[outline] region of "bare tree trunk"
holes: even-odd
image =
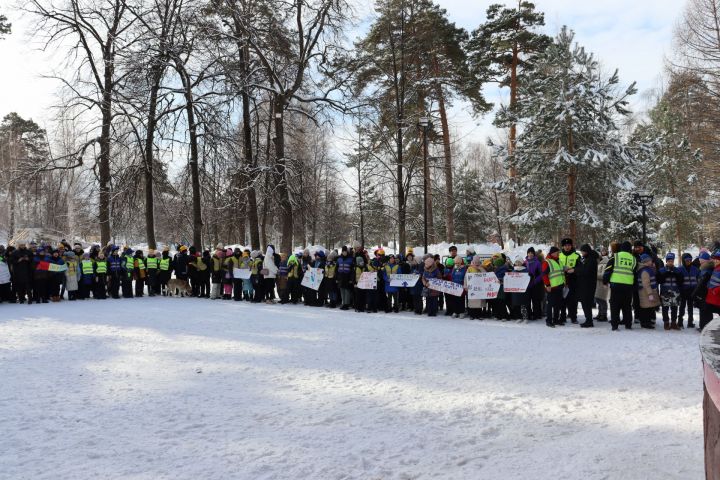
[[[289,188],[287,180],[286,167],[284,133],[284,116],[285,98],[281,95],[277,95],[275,99],[275,106],[274,110],[275,120],[275,144],[277,189],[279,200],[281,228],[281,251],[288,252],[292,252],[293,215],[289,192]]]
[[[101,106],[102,116],[102,122],[100,144],[100,155],[98,161],[99,195],[99,219],[101,234],[101,245],[105,245],[109,242],[111,237],[110,212],[111,196],[110,187],[110,150],[111,118],[111,92],[106,90],[103,94],[103,101]],[[111,76],[106,69],[105,82],[110,80]]]
[[[193,214],[193,244],[198,251],[202,251],[202,225],[201,195],[199,177],[199,158],[197,128],[195,117],[194,104],[194,97],[192,91],[192,85],[183,65],[178,63],[178,69],[182,81],[186,103],[185,107],[187,116],[190,145],[190,156],[189,163],[191,176],[192,192]]]
[[[517,74],[519,58],[519,53],[517,43],[513,47],[513,51],[511,69],[510,94],[510,111],[514,112],[517,104],[518,86]],[[516,124],[513,122],[510,126],[508,148],[508,154],[511,159],[509,173],[509,180],[514,189],[516,184],[517,170],[515,164],[514,155],[516,143],[517,129]],[[510,194],[510,210],[511,214],[516,212],[518,208],[518,202],[516,194],[513,189]],[[517,243],[517,234],[515,225],[511,224],[510,228],[511,230],[510,235]]]
[[[446,240],[451,243],[454,241],[454,201],[453,186],[452,155],[450,141],[450,135],[446,109],[443,89],[439,82],[435,85],[441,123],[444,155],[445,193],[445,201],[446,205],[445,210],[446,236]],[[435,56],[434,61],[435,74],[440,74],[437,58]]]
[[[145,206],[146,238],[149,248],[153,249],[157,248],[155,236],[154,211],[154,196],[153,192],[154,180],[153,176],[154,162],[154,137],[157,126],[157,108],[158,94],[162,77],[162,71],[160,67],[154,67],[152,79],[153,83],[151,87],[149,102],[148,120],[146,129],[145,150]]]
[[[573,165],[569,167],[567,179],[568,187],[568,198],[569,220],[569,234],[573,241],[577,241],[576,211],[575,213],[576,205],[576,195],[577,171],[576,167]],[[568,137],[568,153],[573,156],[574,150],[572,130],[570,130]]]

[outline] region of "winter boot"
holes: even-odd
[[[665,321],[663,322],[664,324],[664,330],[669,330],[671,329],[669,321]]]
[[[678,326],[677,321],[673,320],[671,323],[670,328],[673,330],[679,330],[681,329],[679,325]]]
[[[586,320],[584,323],[580,324],[580,327],[583,328],[593,328],[594,326],[593,321],[591,320]]]

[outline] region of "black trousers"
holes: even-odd
[[[617,284],[611,284],[610,310],[611,312],[611,323],[615,326],[620,325],[620,315],[622,312],[622,319],[624,324],[628,327],[632,326],[633,297],[636,293],[636,289],[633,285]],[[639,299],[638,301],[638,313],[639,311]]]
[[[549,291],[546,296],[547,300],[546,311],[546,321],[547,325],[559,323],[560,317],[563,301],[563,290],[560,286]]]
[[[569,290],[567,296],[563,298],[561,295],[562,302],[561,311],[561,320],[564,320],[569,317],[571,321],[577,321],[577,308],[578,304],[577,291],[577,286],[573,285],[569,286]]]
[[[693,314],[693,310],[694,304],[692,294],[692,290],[683,290],[680,296],[679,323],[682,327],[683,323],[683,317],[687,308],[688,324],[690,327],[694,322]]]
[[[531,306],[529,314],[530,318],[537,320],[543,318],[543,302],[545,294],[544,284],[541,282],[531,287],[529,293]]]

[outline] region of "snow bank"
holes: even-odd
[[[589,331],[572,326],[550,330],[543,325],[417,317],[412,315],[372,315],[297,306],[270,306],[197,299],[144,298],[37,305],[0,305],[0,355],[2,370],[0,457],[3,478],[68,479],[126,478],[141,479],[407,479],[414,478],[493,479],[694,479],[703,477],[702,376],[696,332],[626,331],[611,333],[607,324]]]

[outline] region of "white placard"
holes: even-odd
[[[530,281],[530,277],[527,273],[523,272],[509,272],[505,274],[504,281],[504,292],[509,293],[522,293],[526,291]]]
[[[420,275],[416,274],[390,274],[390,287],[414,287],[419,279]]]
[[[500,288],[500,283],[494,273],[490,272],[485,273],[469,273],[466,275],[468,288],[468,299],[473,300],[496,299]]]
[[[462,296],[464,289],[463,285],[454,283],[454,282],[438,279],[433,278],[428,280],[429,286],[430,289],[442,292],[448,294],[456,296]]]
[[[369,290],[373,290],[377,289],[377,272],[363,272],[358,282],[357,287],[360,289]]]
[[[323,270],[318,268],[308,268],[305,272],[302,280],[301,285],[307,288],[314,290],[319,290],[324,274]]]
[[[245,280],[251,278],[251,270],[249,269],[245,269],[233,268],[233,278],[236,279],[241,279]]]

